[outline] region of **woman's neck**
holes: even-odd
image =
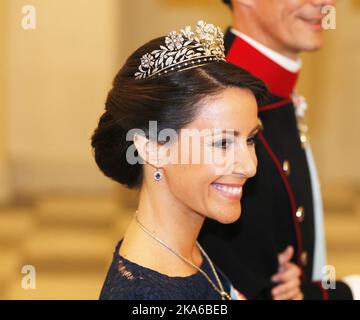
[[[202,263],[202,256],[196,244],[196,241],[204,221],[204,217],[190,209],[176,199],[171,193],[168,188],[160,183],[157,185],[144,185],[141,191],[137,215],[138,219],[145,228],[168,245],[173,250],[198,266]],[[130,225],[125,235],[121,253],[128,255],[130,260],[135,247],[139,256],[133,258],[141,263],[155,263],[154,268],[162,268],[165,264],[172,266],[179,266],[179,269],[172,267],[169,273],[181,275],[183,272],[187,273],[195,271],[193,267],[185,264],[169,250],[144,231],[134,219]],[[157,260],[152,262],[147,260]]]

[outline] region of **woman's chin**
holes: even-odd
[[[233,211],[235,210],[223,211],[218,211],[214,217],[214,221],[215,220],[222,224],[230,224],[235,222],[240,218],[241,214],[241,208],[237,209],[239,210]]]

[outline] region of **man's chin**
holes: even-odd
[[[305,38],[305,37],[300,41],[299,41],[297,45],[295,45],[298,52],[311,52],[319,50],[324,46],[324,42],[323,37],[321,34],[314,35],[312,34]]]
[[[322,49],[324,44],[323,45],[323,41],[317,41],[319,42],[314,42],[310,44],[309,44],[302,50],[308,52],[312,52]]]

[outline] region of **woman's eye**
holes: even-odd
[[[218,141],[217,140],[214,144],[213,142],[213,146],[218,147],[216,148],[228,149],[232,143],[233,142],[229,139],[223,139]]]
[[[257,135],[255,135],[253,136],[248,138],[247,143],[247,144],[251,146],[256,144],[257,140]]]

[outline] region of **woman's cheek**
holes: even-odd
[[[230,149],[224,150],[220,153],[220,151],[217,155],[215,163],[216,169],[216,174],[219,175],[230,175],[234,171],[235,157],[234,151],[231,147]]]
[[[205,146],[204,149],[204,162],[201,164],[208,166],[214,172],[213,174],[217,175],[221,175],[223,171],[225,171],[227,160],[227,154],[223,151],[225,150],[221,149],[211,146]]]
[[[258,160],[256,152],[255,146],[253,146],[252,155],[252,159],[255,166],[257,169],[258,164]]]

